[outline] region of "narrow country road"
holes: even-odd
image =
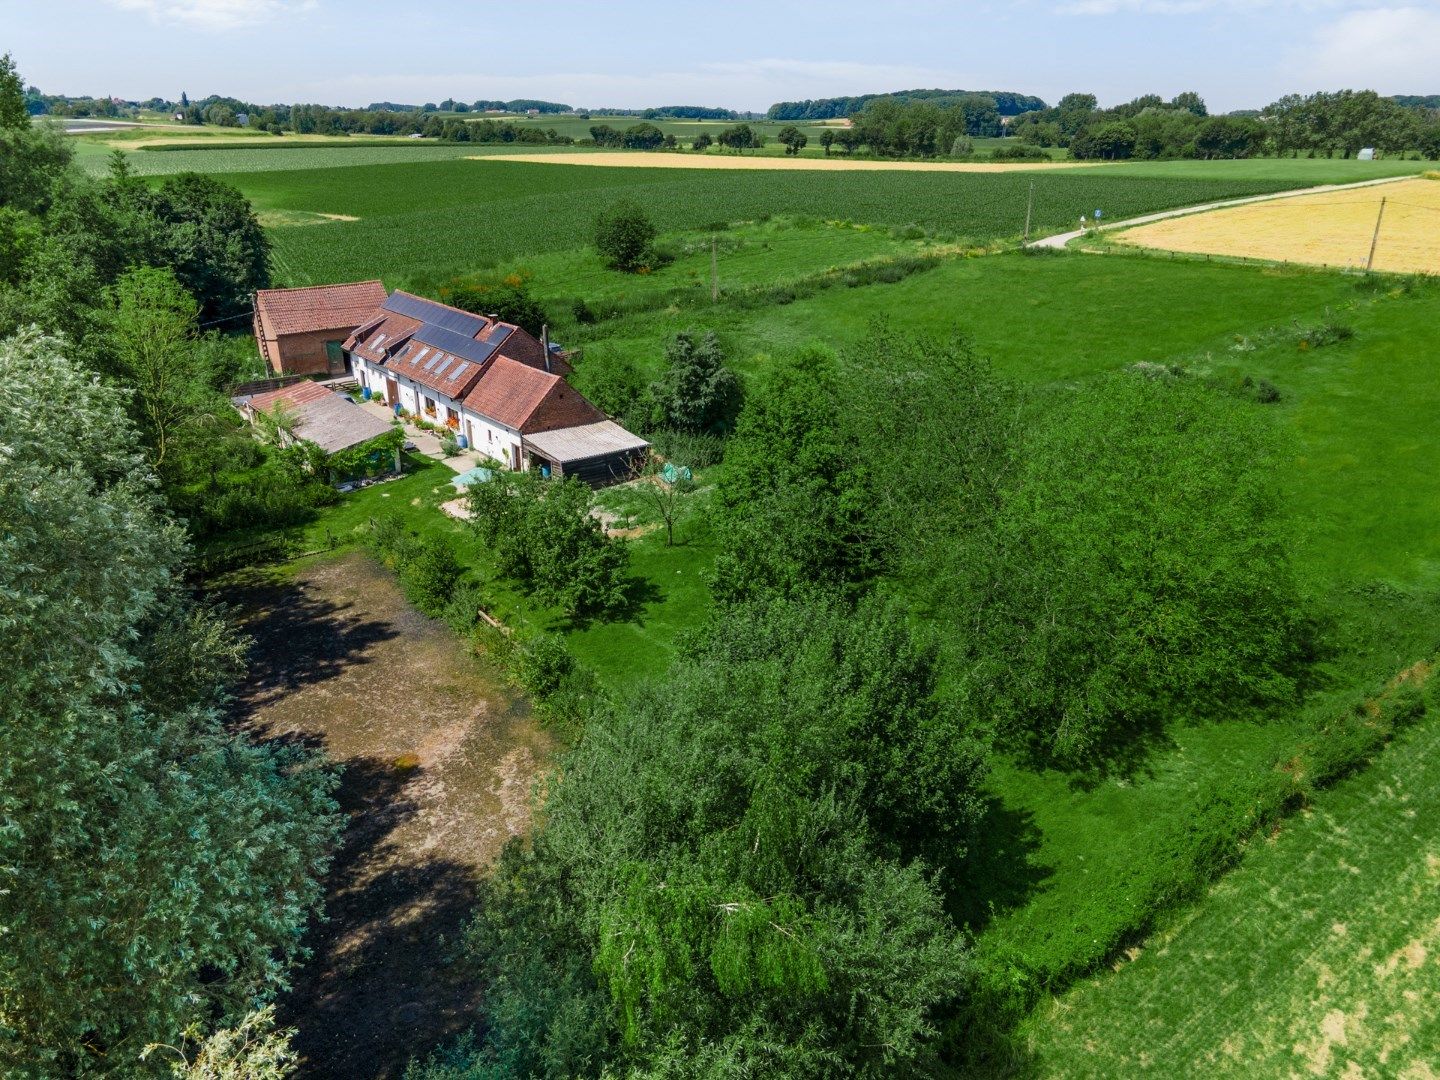
[[[1414,179],[1415,173],[1350,183],[1324,185],[1184,207],[1145,215],[1120,221],[1106,223],[1082,230],[1078,229],[1050,236],[1031,242],[1028,247],[1063,249],[1073,240],[1089,233],[1132,227],[1166,219],[1218,209],[1260,202],[1374,186]]]

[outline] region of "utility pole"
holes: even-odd
[[[718,284],[717,238],[712,234],[712,303],[718,302],[719,291]]]
[[[1367,275],[1371,272],[1376,251],[1382,221],[1387,198],[1382,196],[1381,202],[1367,260],[1365,271]]]
[[[1029,186],[1029,194],[1027,204],[1024,233],[1024,243],[1028,245],[1031,226],[1035,186],[1035,182],[1032,180]]]

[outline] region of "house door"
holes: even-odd
[[[386,401],[392,408],[399,403],[399,391],[397,382],[393,379],[386,379]]]
[[[347,369],[346,358],[342,347],[343,343],[339,341],[326,341],[325,346],[329,375],[340,375],[345,373]]]
[[[512,457],[512,469],[519,472],[521,468],[521,450],[519,445],[513,445],[511,449]]]

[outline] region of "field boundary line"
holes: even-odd
[[[1065,249],[1071,241],[1082,237],[1220,209],[1291,198],[1378,186],[1416,178],[1410,174],[1341,184],[1331,184],[1224,200],[1158,212],[1114,222],[1110,222],[1082,230],[1078,229],[1045,237],[1025,245],[1030,248]]]

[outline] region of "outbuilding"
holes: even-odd
[[[270,370],[279,375],[295,374],[340,376],[350,373],[344,346],[346,340],[362,322],[370,318],[387,297],[383,283],[377,280],[352,283],[287,289],[260,290],[255,294],[254,331],[261,354]]]
[[[644,466],[648,455],[649,443],[609,419],[593,423],[530,434],[523,437],[523,450],[532,468],[538,466],[550,475],[574,478],[595,487],[633,479]]]

